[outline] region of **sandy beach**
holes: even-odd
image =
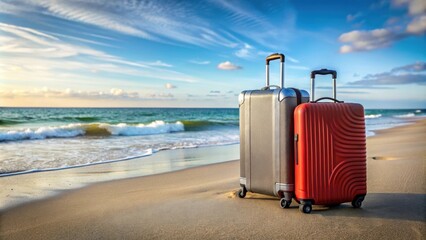
[[[290,209],[281,209],[277,198],[256,194],[248,193],[245,199],[236,198],[236,192],[239,188],[239,164],[238,160],[143,177],[137,177],[94,184],[80,189],[68,191],[50,198],[23,204],[4,210],[0,213],[0,239],[302,239],[426,239],[426,120],[421,120],[412,124],[379,131],[367,140],[368,193],[361,209],[353,209],[349,203],[331,208],[316,206],[311,214],[301,214],[295,202]],[[106,167],[99,164],[93,168]]]

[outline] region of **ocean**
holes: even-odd
[[[239,109],[215,109],[177,108],[0,108],[0,177],[20,173],[52,170],[118,161],[151,155],[163,150],[190,148],[235,144],[239,144]],[[426,109],[369,109],[365,111],[367,136],[371,136],[375,130],[388,128],[407,123],[414,118],[426,116]]]

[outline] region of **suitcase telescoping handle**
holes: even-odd
[[[314,84],[315,79],[315,75],[332,75],[333,85],[333,98],[335,102],[338,102],[336,98],[336,84],[337,72],[334,70],[322,69],[320,70],[315,70],[311,72],[311,92],[310,101],[313,102],[315,98],[314,99],[315,93],[314,95],[315,82]]]
[[[284,86],[284,66],[285,58],[284,54],[278,53],[273,53],[266,58],[266,85],[264,89],[268,89],[270,85],[269,84],[269,65],[270,61],[276,60],[280,59],[280,88],[283,88]]]

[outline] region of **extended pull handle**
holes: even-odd
[[[311,72],[311,78],[315,78],[315,75],[332,75],[332,78],[337,78],[337,72],[334,70],[322,69],[320,70],[315,70]]]
[[[284,69],[285,55],[280,53],[276,53],[269,55],[266,59],[266,86],[269,86],[269,62],[275,60],[280,59],[280,88],[283,88],[284,86]]]
[[[315,81],[315,75],[332,75],[333,85],[333,99],[337,99],[336,96],[336,84],[337,72],[334,70],[323,69],[319,70],[315,70],[311,72],[311,90],[310,101],[313,102],[315,98],[314,99],[315,93],[314,95]]]

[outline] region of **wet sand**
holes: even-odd
[[[72,190],[48,199],[28,203],[4,210],[0,214],[0,239],[301,239],[426,239],[426,186],[425,182],[426,158],[426,121],[422,120],[413,124],[381,131],[367,140],[368,193],[361,209],[353,209],[349,203],[330,208],[315,205],[312,214],[301,214],[295,202],[290,209],[280,209],[278,198],[248,193],[244,200],[235,196],[239,186],[239,161],[232,161],[161,174],[99,183],[76,190]]]

